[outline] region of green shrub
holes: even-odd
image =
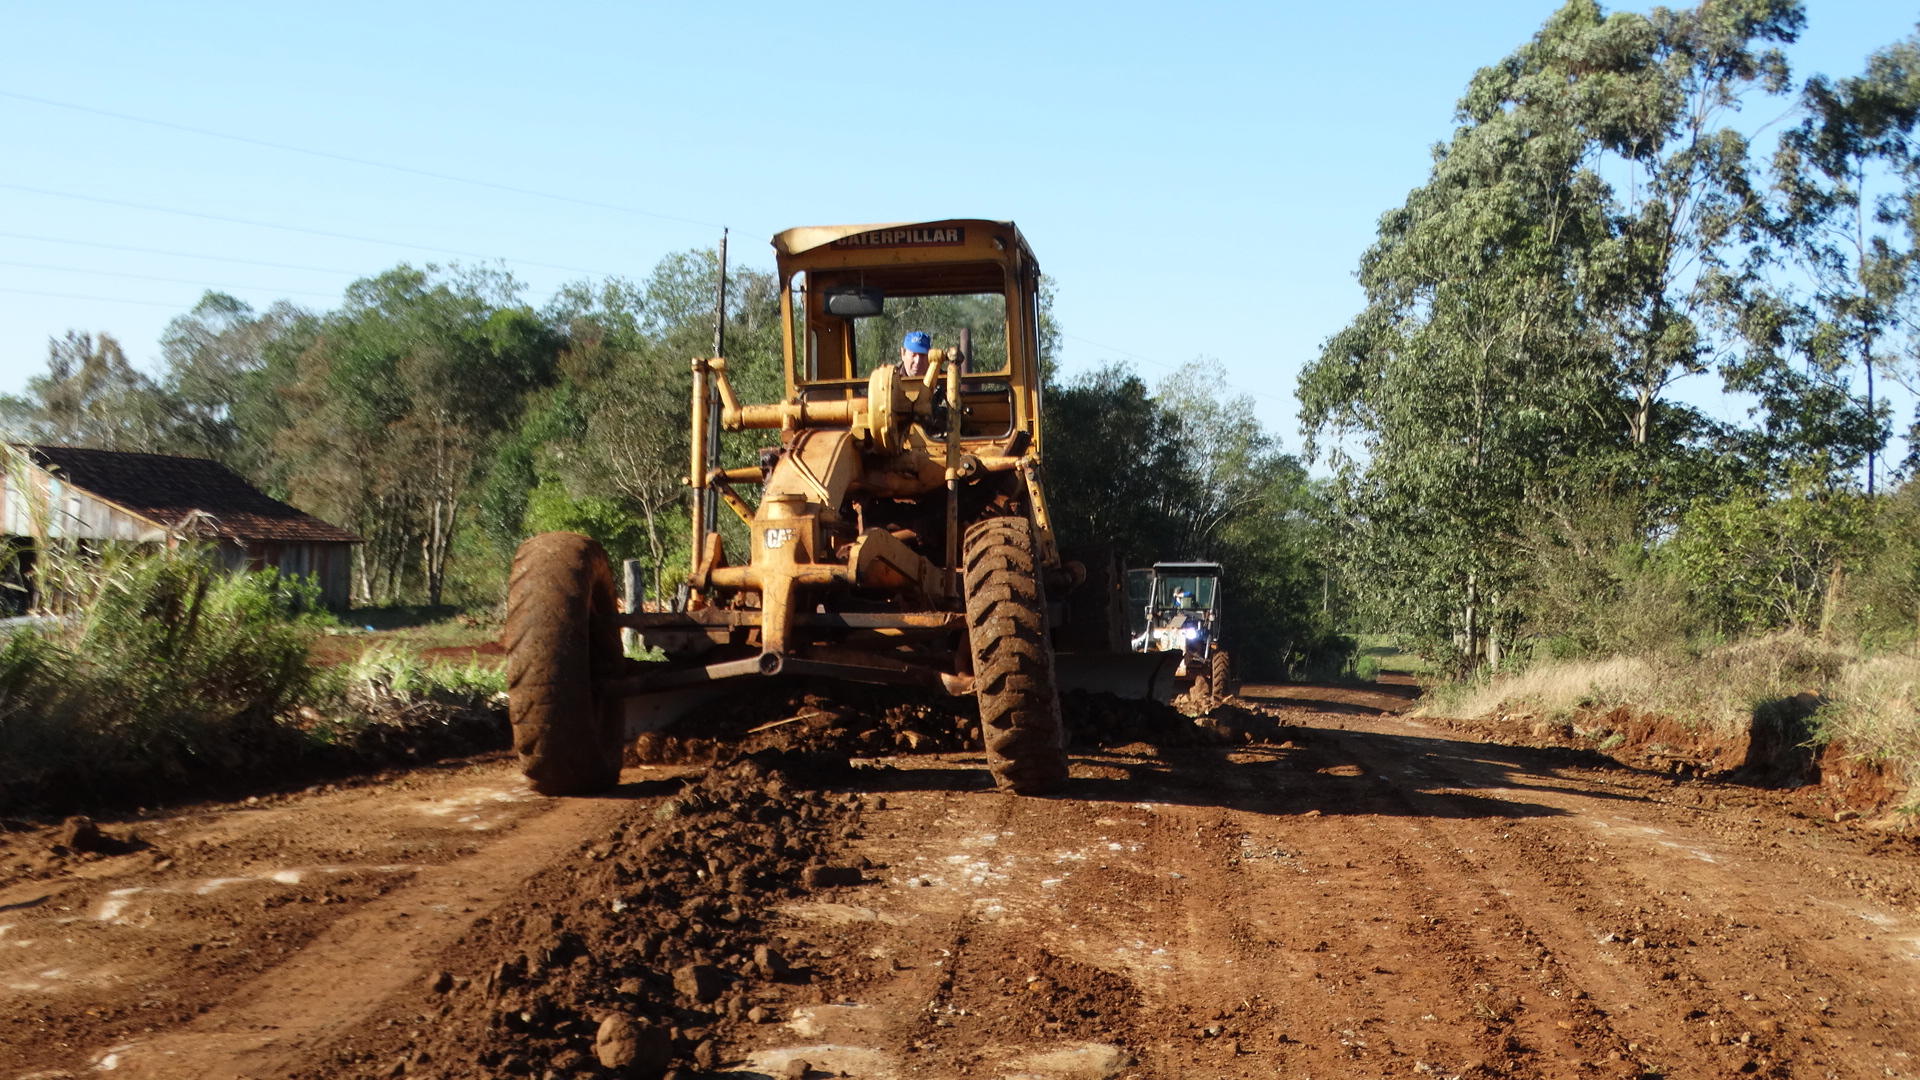
[[[316,590],[305,581],[283,579],[274,571],[228,575],[200,548],[141,550],[115,547],[84,557],[49,546],[41,551],[41,585],[63,614],[14,630],[0,649],[0,761],[7,763],[0,795],[36,791],[56,783],[92,788],[156,774],[178,778],[206,769],[233,769],[275,749],[287,737],[275,718],[298,703],[313,683],[308,650],[320,617]]]
[[[464,665],[446,662],[429,662],[398,650],[374,649],[367,652],[346,669],[350,693],[374,699],[395,701],[404,705],[427,701],[470,707],[480,707],[508,689],[505,669],[485,666],[474,660]]]

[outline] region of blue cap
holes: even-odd
[[[930,351],[931,343],[931,337],[927,332],[916,330],[906,334],[902,346],[909,352],[920,354],[925,354]]]

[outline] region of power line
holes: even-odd
[[[4,260],[0,260],[0,266],[117,277],[168,283],[193,285],[206,289],[238,289],[332,298],[336,294],[299,290],[273,289],[265,286],[228,284],[115,271],[95,270]]]
[[[265,228],[392,247],[434,252],[462,257],[518,263],[524,265],[599,276],[608,276],[595,271],[577,267],[408,243],[206,213],[78,194],[0,182],[1,189],[184,216],[247,226]]]
[[[166,307],[181,311],[182,307],[179,303],[135,300],[130,299],[5,288],[0,288],[0,294],[21,295],[136,305]]]
[[[220,256],[213,256],[87,241],[56,238],[38,235],[0,231],[0,237],[146,254],[249,265],[281,269],[351,276],[359,276],[359,272]]]
[[[640,216],[711,228],[726,228],[721,224],[537,190],[302,147],[172,122],[0,90],[0,96],[32,103],[181,131],[209,137],[446,181]]]
[[[1093,341],[1078,335],[1062,332],[1061,336],[1116,353],[1134,360],[1154,365],[1170,371],[1179,371],[1179,366],[1129,352],[1119,348]],[[1278,396],[1229,383],[1222,383],[1226,386],[1242,393],[1267,399],[1285,405],[1292,404],[1289,400]]]

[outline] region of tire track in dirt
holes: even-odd
[[[1024,800],[989,792],[978,755],[906,755],[835,776],[867,809],[845,834],[846,858],[870,862],[863,885],[825,886],[773,906],[769,937],[807,959],[810,982],[751,997],[762,1020],[716,1027],[718,1074],[782,1077],[795,1062],[864,1077],[1377,1077],[1894,1076],[1915,1072],[1920,1015],[1920,921],[1875,897],[1911,895],[1917,853],[1852,826],[1811,827],[1789,795],[1655,776],[1575,753],[1472,742],[1389,714],[1390,700],[1335,712],[1298,710],[1279,743],[1158,750],[1145,744],[1079,755],[1069,798]],[[205,1014],[180,1027],[9,1062],[82,1071],[120,1046],[117,1075],[360,1074],[339,1051],[416,1021],[423,977],[446,962],[436,950],[483,910],[473,880],[509,892],[544,866],[563,876],[589,865],[579,842],[604,830],[595,802],[528,804],[519,830],[455,860],[436,855],[383,881],[389,893],[359,896],[272,971],[208,985]],[[302,888],[272,879],[292,852],[204,863],[195,874],[228,876],[264,904]],[[116,900],[114,875],[68,883],[58,903],[95,916]],[[409,796],[388,799],[378,826],[333,854],[371,857]],[[258,948],[257,916],[231,904],[212,911]],[[244,819],[201,825],[246,847]],[[423,1076],[479,1076],[456,1061],[437,1060]],[[139,930],[92,917],[103,935]]]
[[[529,872],[569,853],[606,804],[545,800],[528,792],[507,762],[497,761],[404,774],[380,785],[272,797],[230,807],[200,807],[111,827],[123,833],[130,824],[151,848],[79,866],[60,878],[15,881],[0,896],[0,964],[0,1075],[196,1076],[251,1074],[258,1062],[281,1060],[363,1014],[427,966],[458,927],[511,892]]]
[[[1463,879],[1475,881],[1490,908],[1504,906],[1513,922],[1504,937],[1544,953],[1573,976],[1606,1016],[1605,1026],[1626,1041],[1624,1057],[1651,1071],[1688,1068],[1796,1075],[1796,1056],[1816,1075],[1886,1075],[1910,1065],[1914,1049],[1907,1040],[1865,1039],[1822,1029],[1858,1025],[1865,1015],[1842,1016],[1834,1002],[1904,1002],[1874,1019],[1885,1029],[1888,1014],[1912,1031],[1913,957],[1876,979],[1861,979],[1858,950],[1824,945],[1838,936],[1830,918],[1811,936],[1793,894],[1806,895],[1807,882],[1781,879],[1778,860],[1694,835],[1685,822],[1645,825],[1643,817],[1683,816],[1645,796],[1623,806],[1608,786],[1566,776],[1498,777],[1470,764],[1450,777],[1465,788],[1518,790],[1565,816],[1536,816],[1498,822],[1499,832],[1475,831],[1462,816],[1428,812],[1425,818],[1444,835]],[[1412,803],[1461,797],[1443,792],[1410,795]],[[1608,814],[1592,804],[1597,793],[1622,811]],[[1729,949],[1728,936],[1755,939]],[[1381,764],[1380,740],[1373,739],[1373,761]],[[1600,841],[1580,835],[1581,828],[1606,836]]]
[[[933,982],[896,974],[890,990],[862,973],[837,984],[872,1009],[919,1017],[912,1027],[868,1034],[883,1056],[976,1071],[1020,1065],[1035,1076],[1074,1073],[1033,1067],[1034,1054],[1061,1032],[987,1030],[967,1015],[926,1020],[928,1006],[966,998],[967,950],[1035,966],[1045,954],[1129,978],[1139,996],[1115,1033],[1138,1075],[1402,1074],[1547,1076],[1728,1075],[1881,1076],[1911,1065],[1911,999],[1899,964],[1875,977],[1838,924],[1858,916],[1851,895],[1818,900],[1831,909],[1807,940],[1798,915],[1774,916],[1783,890],[1822,889],[1822,881],[1779,879],[1777,858],[1692,832],[1693,809],[1670,805],[1672,781],[1567,762],[1564,755],[1461,742],[1399,720],[1340,720],[1308,732],[1305,746],[1082,758],[1078,794],[1119,798],[990,806],[993,799],[929,802],[911,792],[896,796],[898,813],[925,823],[901,840],[860,845],[872,859],[894,863],[908,891],[860,899],[891,916],[849,946],[884,952],[938,910],[942,956],[919,959],[961,968]],[[935,866],[978,837],[995,836],[997,878],[959,895],[918,891],[906,871]],[[1104,859],[1051,879],[1062,850],[1084,854],[1115,846]],[[1754,961],[1779,956],[1779,977]]]
[[[477,918],[513,897],[520,880],[578,845],[578,837],[594,835],[619,812],[621,804],[602,801],[554,801],[546,811],[519,824],[512,833],[476,854],[416,873],[406,887],[334,922],[293,958],[238,989],[227,1002],[200,1015],[186,1030],[106,1048],[96,1065],[127,1076],[165,1080],[209,1080],[277,1075],[367,1016],[387,998],[418,983],[444,949]]]

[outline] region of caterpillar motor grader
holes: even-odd
[[[1050,523],[1043,481],[1038,264],[1012,222],[955,219],[915,224],[806,227],[773,238],[783,309],[786,397],[771,405],[740,402],[721,356],[692,360],[691,474],[693,559],[683,611],[620,612],[607,557],[596,541],[573,533],[548,533],[526,540],[513,561],[506,632],[515,745],[535,789],[550,794],[586,793],[616,784],[625,741],[750,680],[799,675],[917,686],[978,699],[987,762],[999,786],[1025,795],[1057,791],[1067,778],[1053,637],[1077,634],[1096,688],[1167,699],[1176,655],[1142,657],[1128,651],[1120,574],[1099,572],[1077,618],[1063,601],[1088,576],[1084,566],[1061,558]],[[722,468],[717,464],[714,427],[779,432],[757,466]],[[668,661],[643,664],[623,656],[619,630],[633,628]],[[899,355],[903,329],[933,336],[923,372]],[[714,519],[722,508],[738,516],[749,539],[746,550],[728,550]]]

